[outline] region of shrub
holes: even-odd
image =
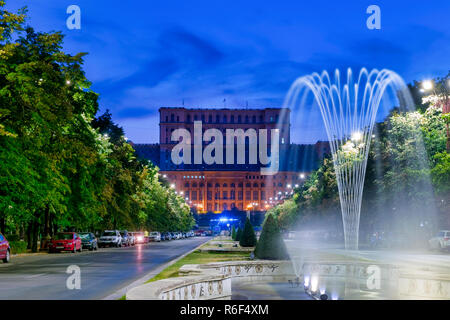
[[[277,260],[283,260],[288,259],[288,255],[287,250],[285,245],[277,222],[274,218],[272,214],[268,214],[266,219],[263,225],[262,231],[258,242],[255,249],[255,256],[260,259]]]
[[[14,254],[23,253],[27,252],[27,242],[25,241],[11,241],[9,242],[11,249],[11,253]]]
[[[245,225],[240,238],[240,246],[243,247],[252,247],[256,245],[256,236],[252,225],[251,224],[249,219],[247,217],[245,224]]]
[[[231,235],[232,240],[236,240],[236,230],[233,224],[232,228]]]
[[[240,240],[242,233],[242,229],[241,227],[239,228],[238,229],[236,233],[235,241],[240,241]]]

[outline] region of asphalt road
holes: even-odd
[[[210,239],[205,237],[197,237],[180,240],[176,240],[167,242],[153,243],[131,247],[99,249],[97,252],[85,251],[81,253],[62,253],[20,257],[13,257],[11,263],[7,264],[0,262],[0,299],[55,299],[60,300],[101,299],[128,285],[165,264],[200,245]],[[75,289],[69,290],[65,284],[70,274],[66,274],[67,268],[72,265],[79,266],[81,273],[81,289]]]

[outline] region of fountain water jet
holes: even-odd
[[[334,83],[325,70],[320,75],[316,73],[298,78],[292,85],[285,99],[284,107],[293,109],[296,105],[299,96],[311,91],[319,107],[329,141],[338,187],[344,230],[345,248],[349,250],[358,250],[360,214],[364,182],[368,155],[374,126],[378,109],[385,92],[389,86],[395,91],[402,107],[412,107],[413,103],[409,90],[400,76],[396,73],[386,69],[380,70],[374,69],[369,72],[366,68],[361,69],[357,81],[353,80],[352,70],[348,68],[346,83],[341,83],[339,70],[335,70]],[[300,103],[305,103],[304,96]]]

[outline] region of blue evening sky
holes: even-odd
[[[100,94],[101,112],[110,109],[116,122],[124,127],[127,137],[138,143],[158,142],[158,107],[182,106],[183,98],[186,107],[245,107],[248,102],[249,108],[280,107],[292,81],[298,77],[315,71],[352,68],[388,68],[397,72],[408,82],[447,74],[450,69],[450,1],[381,0],[301,1],[270,0],[262,1],[138,0],[126,1],[108,0],[7,0],[7,8],[14,9],[25,5],[29,7],[29,24],[41,31],[61,30],[66,34],[65,49],[69,53],[88,52],[85,62],[85,68],[88,79],[93,82],[93,89]],[[322,123],[307,120],[293,122],[293,137],[296,142],[312,143],[325,138]],[[81,7],[81,30],[67,30],[66,25],[66,9],[71,3]],[[381,7],[381,30],[369,30],[366,26],[366,9],[371,3]]]

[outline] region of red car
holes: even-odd
[[[10,260],[10,255],[11,251],[9,243],[4,236],[0,233],[0,259],[2,259],[4,263],[8,263]]]
[[[82,242],[80,238],[77,233],[73,232],[63,232],[61,233],[57,233],[50,241],[48,245],[49,249],[49,252],[70,251],[74,253],[77,251],[82,252]]]

